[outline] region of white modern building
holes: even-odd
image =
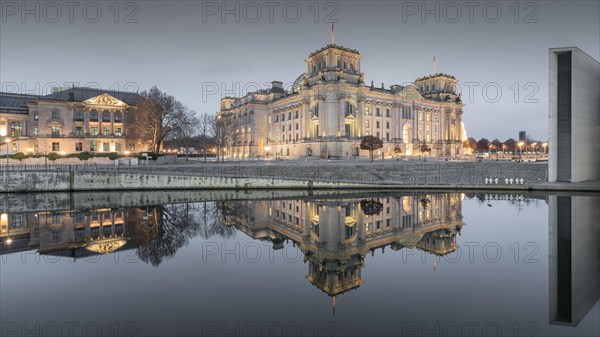
[[[578,182],[600,179],[600,63],[576,47],[552,48],[549,52],[549,165],[548,178],[550,182]]]

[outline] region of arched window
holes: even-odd
[[[122,116],[120,112],[116,112],[114,115],[114,121],[118,123],[118,122],[122,122]]]
[[[92,112],[91,112],[90,116],[90,120],[93,121],[98,121],[98,112],[94,111]]]
[[[102,121],[105,122],[110,122],[110,114],[107,112],[103,112],[102,115]]]
[[[10,135],[13,137],[20,137],[23,133],[23,127],[21,122],[12,122],[10,125]]]

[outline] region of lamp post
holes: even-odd
[[[11,141],[10,137],[5,139],[6,145],[6,167],[8,171],[9,161],[9,155],[8,157],[9,149],[9,144]]]
[[[537,143],[535,142],[531,144],[533,153],[534,154],[534,158],[537,158]]]
[[[524,142],[520,142],[518,143],[519,149],[519,158],[523,157],[522,156],[522,147],[524,144]]]
[[[548,144],[549,143],[545,142],[541,145],[543,146],[544,154],[545,156],[546,154],[546,149]]]

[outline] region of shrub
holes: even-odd
[[[12,159],[16,159],[20,161],[23,161],[21,160],[25,159],[29,157],[23,153],[19,152],[20,153],[17,153],[11,156]]]
[[[82,153],[78,153],[76,156],[79,160],[86,161],[94,156],[88,152],[80,152]]]
[[[49,160],[54,161],[59,158],[60,158],[60,155],[56,153],[52,152],[48,154],[47,157]]]

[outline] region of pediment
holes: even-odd
[[[414,86],[410,85],[405,87],[397,94],[401,97],[408,100],[424,100],[424,98],[418,91]]]
[[[121,107],[128,105],[127,104],[116,98],[108,94],[105,93],[98,96],[90,98],[84,101],[83,103],[87,105],[112,106],[116,106]]]

